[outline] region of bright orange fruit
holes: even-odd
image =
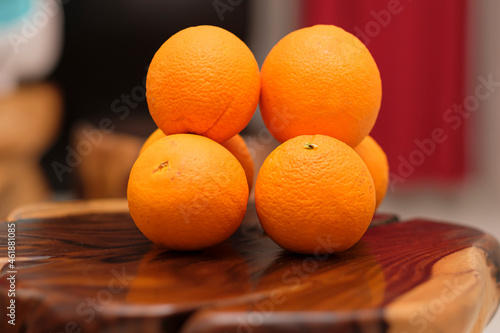
[[[253,183],[255,169],[254,168],[254,162],[247,145],[242,137],[238,134],[220,144],[227,149],[235,156],[242,166],[245,171],[249,188],[251,190]]]
[[[158,128],[150,134],[150,135],[145,141],[140,150],[139,155],[144,151],[152,144],[160,139],[165,137],[166,135]]]
[[[130,213],[135,223],[142,233],[153,242],[173,250],[197,250],[211,246],[223,241],[236,231],[245,215],[248,199],[248,187],[244,170],[235,157],[226,149],[219,144],[203,136],[186,134],[168,136],[151,144],[137,159],[131,171],[128,184],[127,195]]]
[[[375,210],[375,190],[372,178],[366,165],[354,150],[339,140],[323,135],[307,135],[296,137],[287,141],[274,150],[266,159],[258,174],[255,190],[255,202],[258,216],[265,231],[277,244],[290,251],[305,254],[322,254],[343,251],[354,245],[362,236],[368,228]]]
[[[230,151],[237,159],[241,164],[245,171],[249,188],[250,191],[253,185],[254,171],[254,162],[249,150],[243,138],[238,134],[220,144]],[[153,143],[162,138],[166,135],[159,129],[157,129],[147,138],[140,151],[140,154],[146,149]]]
[[[179,133],[192,133],[206,136],[220,143],[225,141],[237,134],[247,125],[256,109],[260,92],[260,75],[258,65],[250,49],[235,35],[222,28],[204,25],[185,29],[175,34],[166,41],[155,54],[148,70],[146,87],[147,91],[147,101],[150,113],[157,126],[167,135]]]
[[[376,208],[379,207],[385,197],[389,181],[389,166],[387,156],[383,150],[371,136],[368,136],[354,149],[363,160],[367,166],[372,176],[374,182],[376,194]]]
[[[369,51],[358,38],[338,27],[331,25],[317,25],[292,32],[279,41],[268,54],[261,71],[261,93],[260,108],[264,122],[273,136],[281,142],[300,135],[324,134],[338,139],[353,147],[357,146],[371,130],[377,118],[381,102],[382,91],[379,71],[375,62]]]

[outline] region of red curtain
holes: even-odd
[[[454,105],[460,107],[464,103],[465,77],[466,0],[303,0],[303,26],[318,24],[335,24],[354,34],[365,43],[377,62],[381,73],[383,89],[383,99],[379,117],[372,134],[388,154],[391,169],[392,185],[425,179],[451,181],[461,179],[465,172],[466,119],[458,119],[458,114],[453,111]]]

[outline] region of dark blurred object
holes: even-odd
[[[80,153],[80,163],[76,166],[77,188],[78,196],[86,199],[103,198],[125,197],[128,179],[131,168],[137,157],[140,149],[144,141],[143,137],[134,135],[101,130],[93,126],[89,123],[80,123],[75,126],[72,131],[72,143],[73,151]]]
[[[53,142],[59,130],[62,116],[62,103],[60,93],[55,86],[46,83],[19,87],[14,93],[0,97],[0,219],[4,218],[11,210],[20,205],[47,200],[51,198],[52,193],[39,164],[40,157]]]
[[[146,118],[152,125],[144,96],[139,94],[143,88],[148,66],[154,54],[164,41],[178,31],[190,26],[206,24],[220,26],[232,32],[242,39],[246,39],[248,4],[247,0],[238,4],[229,6],[221,17],[212,0],[162,0],[106,2],[94,0],[68,2],[64,7],[66,21],[65,44],[62,59],[53,76],[62,85],[66,102],[67,116],[64,133],[56,148],[44,158],[44,164],[53,186],[57,189],[67,189],[71,187],[71,177],[64,177],[61,182],[50,166],[55,160],[63,164],[66,157],[69,140],[69,130],[78,119],[101,118],[109,117],[115,122],[122,122],[126,118],[136,116]],[[127,113],[119,112],[126,109]]]

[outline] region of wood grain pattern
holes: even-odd
[[[386,311],[386,316],[392,324],[390,332],[398,333],[414,330],[421,332],[452,332],[456,333],[477,332],[482,332],[487,320],[495,313],[498,302],[497,286],[493,283],[494,279],[489,279],[492,264],[485,252],[475,247],[470,247],[454,253],[437,262],[434,266],[432,272],[432,278],[402,296],[397,300],[389,304]],[[421,294],[433,296],[429,299],[422,299]]]
[[[154,246],[139,232],[128,214],[123,200],[62,204],[59,211],[56,204],[41,210],[39,219],[35,208],[23,209],[10,216],[17,229],[17,259],[16,327],[7,326],[5,319],[0,322],[0,332],[171,332],[448,332],[447,328],[458,327],[454,332],[480,332],[496,310],[500,293],[499,273],[500,247],[497,241],[480,231],[457,225],[419,220],[395,223],[391,216],[380,216],[358,244],[344,253],[322,257],[294,255],[281,249],[261,231],[254,208],[250,205],[244,224],[232,238],[224,243],[204,251],[184,253],[170,251]],[[0,282],[0,308],[6,309],[6,265],[2,267]],[[6,262],[6,233],[4,229],[0,233],[0,265]]]
[[[76,201],[52,202],[48,202],[36,203],[20,207],[14,210],[7,216],[6,221],[37,219],[64,217],[78,215],[87,215],[117,213],[126,214],[128,205],[126,200],[120,199],[108,199],[104,200]]]

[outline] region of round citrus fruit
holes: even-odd
[[[227,149],[235,156],[242,166],[245,171],[249,188],[249,192],[252,188],[255,169],[254,168],[254,162],[247,145],[246,144],[244,139],[238,134],[220,144]]]
[[[323,254],[343,251],[354,245],[363,235],[369,226],[375,210],[375,191],[372,178],[365,164],[352,148],[337,139],[322,135],[307,135],[296,137],[287,141],[274,150],[265,160],[258,174],[255,190],[255,202],[258,216],[265,231],[277,244],[290,251],[305,254]]]
[[[330,25],[317,25],[292,32],[279,41],[268,54],[261,71],[261,93],[260,108],[264,122],[273,136],[281,142],[300,135],[324,134],[338,139],[353,147],[359,144],[372,128],[377,118],[381,102],[382,91],[379,71],[375,62],[369,51],[358,38],[338,27]]]
[[[247,182],[249,187],[249,192],[251,189],[253,184],[254,172],[254,162],[249,150],[243,138],[238,134],[220,144],[227,149],[235,156],[242,166],[245,172],[247,178]],[[145,150],[153,143],[166,136],[161,130],[162,129],[157,129],[147,138],[142,147],[140,151],[140,154]]]
[[[257,107],[260,91],[260,75],[258,65],[250,49],[235,35],[221,28],[212,26],[198,26],[185,29],[175,34],[166,41],[155,54],[148,70],[146,87],[147,93],[147,101],[150,113],[157,126],[167,135],[179,133],[192,133],[206,136],[218,142],[222,142],[239,133],[249,122]]]
[[[173,250],[197,250],[211,246],[223,241],[236,231],[245,214],[248,200],[248,187],[244,170],[233,155],[219,144],[203,136],[186,134],[179,134],[165,137],[153,143],[139,156],[131,170],[128,184],[127,195],[130,213],[135,223],[142,233],[153,242]]]
[[[166,135],[158,128],[150,134],[150,135],[145,141],[140,150],[139,155],[143,153],[149,146],[160,139],[165,137]]]
[[[376,194],[376,208],[379,207],[385,196],[387,190],[389,179],[389,166],[387,156],[383,150],[371,136],[368,136],[354,149],[363,160],[367,166],[372,176],[374,182]]]

